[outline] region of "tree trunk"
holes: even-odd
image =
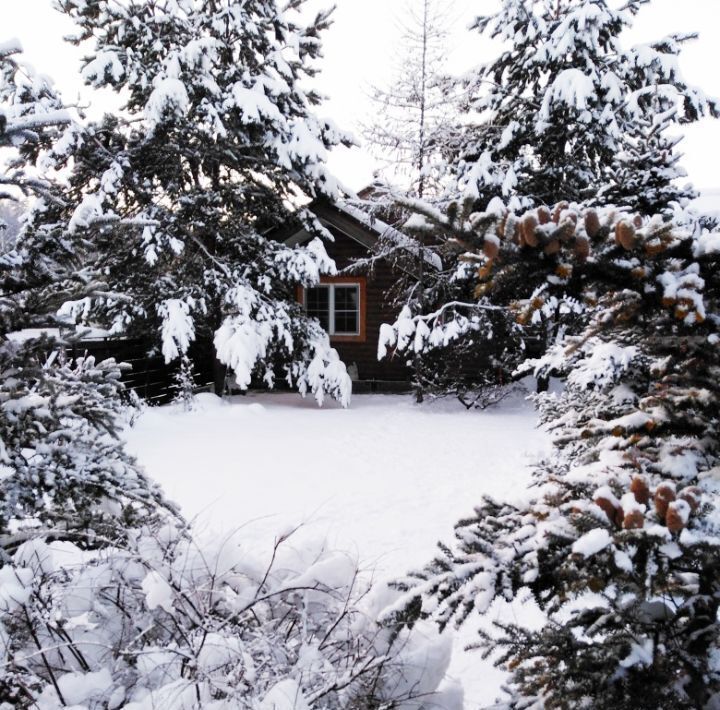
[[[216,395],[221,397],[225,394],[226,388],[227,366],[220,362],[217,357],[213,354],[213,374],[214,392]]]

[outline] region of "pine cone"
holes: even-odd
[[[690,506],[685,500],[679,500],[670,503],[666,512],[665,521],[668,530],[673,533],[679,533],[687,524],[690,513]]]
[[[689,486],[680,491],[678,498],[687,502],[690,508],[691,512],[695,512],[700,506],[702,492],[697,486]]]
[[[509,214],[506,219],[506,221],[503,229],[505,238],[513,242],[522,246],[521,224],[517,217],[513,214]]]
[[[559,228],[559,237],[563,242],[567,242],[573,237],[575,233],[576,225],[571,219],[567,219],[562,222]]]
[[[538,225],[537,218],[532,213],[528,213],[522,218],[521,231],[524,241],[528,246],[535,247],[538,245],[538,239],[535,231]]]
[[[625,220],[621,220],[615,227],[615,237],[616,243],[620,245],[625,249],[629,251],[635,247],[636,243],[636,238],[635,227],[630,223]]]
[[[673,484],[663,483],[658,486],[655,492],[654,498],[655,510],[660,519],[664,519],[670,503],[676,500],[676,494]]]
[[[642,529],[644,526],[644,516],[640,510],[635,509],[626,514],[623,519],[623,528],[628,530],[635,529]]]
[[[541,225],[547,224],[551,221],[552,217],[550,210],[546,206],[542,206],[537,209],[538,220]]]
[[[565,201],[561,201],[555,205],[553,212],[552,218],[555,223],[559,224],[561,215],[564,210],[568,209],[569,203]]]
[[[615,519],[614,521],[617,526],[622,526],[625,518],[625,513],[622,507],[620,506],[615,509]]]
[[[574,247],[576,256],[579,260],[584,261],[589,256],[590,252],[590,242],[586,237],[582,236],[577,236],[575,240],[575,247]]]
[[[620,520],[622,520],[622,510],[616,506],[615,502],[602,495],[596,495],[594,502],[597,506],[603,510],[611,523],[615,524],[617,522],[618,514],[620,512]]]
[[[650,499],[650,491],[644,478],[640,476],[635,476],[632,481],[630,488],[630,490],[634,495],[636,501],[641,504],[647,505]]]
[[[590,239],[595,238],[601,229],[601,225],[599,217],[596,211],[590,209],[585,215],[584,221],[586,233]]]
[[[499,252],[499,246],[497,242],[493,239],[486,239],[483,244],[483,252],[485,256],[489,259],[493,260],[498,256]]]

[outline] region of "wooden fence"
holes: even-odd
[[[170,402],[176,396],[178,389],[176,378],[179,370],[178,360],[167,365],[163,356],[150,341],[138,338],[100,338],[82,340],[68,349],[72,357],[93,356],[98,362],[112,357],[119,363],[125,363],[131,367],[122,371],[122,380],[128,390],[135,392],[139,397],[151,404],[164,404]],[[208,357],[194,357],[194,379],[196,389],[213,385],[212,358],[208,353]]]

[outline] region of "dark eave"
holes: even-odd
[[[401,246],[405,246],[410,251],[414,251],[419,246],[415,240],[383,222],[366,215],[355,208],[330,203],[326,201],[315,201],[306,208],[313,213],[323,226],[332,228],[358,243],[371,252],[381,236],[388,236]],[[304,227],[300,227],[294,230],[278,230],[272,237],[290,246],[295,246],[303,243],[315,236]],[[425,249],[425,261],[435,269],[441,269],[438,257]]]
[[[347,213],[328,203],[316,201],[310,204],[308,208],[325,227],[331,227],[370,250],[374,248],[379,238],[380,234]],[[282,235],[282,241],[289,246],[295,246],[303,243],[315,236],[303,227],[301,227],[289,235]]]

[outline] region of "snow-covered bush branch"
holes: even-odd
[[[385,600],[358,580],[356,563],[350,556],[305,544],[297,546],[291,533],[279,539],[268,561],[257,557],[241,546],[237,533],[221,540],[211,548],[197,545],[182,526],[167,524],[134,529],[123,544],[88,553],[75,543],[47,543],[35,538],[21,545],[0,572],[3,584],[0,599],[0,644],[2,648],[1,698],[17,707],[37,707],[46,710],[68,706],[125,708],[129,710],[163,707],[210,708],[352,708],[382,705],[410,710],[439,706],[443,694],[436,691],[448,664],[450,644],[429,629],[396,632],[377,623],[374,615]]]

